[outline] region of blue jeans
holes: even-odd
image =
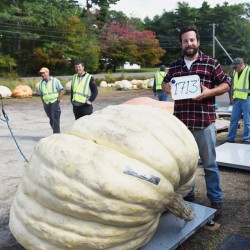
[[[216,152],[215,148],[216,144],[216,131],[215,124],[213,123],[204,129],[198,130],[190,130],[193,135],[195,139],[199,149],[199,153],[203,166],[205,174],[205,179],[207,192],[207,196],[211,202],[218,203],[218,202],[222,202],[222,191],[220,185],[220,179],[218,166],[216,160]],[[190,192],[194,192],[194,189]]]
[[[235,99],[231,116],[230,124],[230,128],[229,133],[226,140],[233,141],[237,133],[238,124],[243,112],[243,117],[244,127],[242,139],[243,141],[250,140],[250,96],[247,96],[249,97],[245,100],[241,99]]]
[[[159,102],[160,101],[167,101],[167,99],[168,95],[161,90],[157,90],[157,94]]]

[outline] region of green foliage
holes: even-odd
[[[192,8],[185,2],[178,2],[178,7],[175,11],[165,12],[160,16],[153,17],[153,20],[145,19],[145,29],[149,29],[155,31],[159,39],[160,46],[167,51],[162,60],[166,65],[181,55],[181,52],[179,38],[179,30],[185,25],[192,25],[197,27],[199,31],[201,39],[201,43],[200,47],[203,52],[213,56],[213,23],[215,26],[215,36],[223,46],[232,58],[241,57],[248,63],[250,63],[250,48],[249,44],[250,30],[250,21],[249,17],[250,3],[232,5],[230,6],[225,2],[222,6],[218,5],[212,9],[205,0],[200,8]],[[215,43],[215,56],[221,64],[228,65],[232,62],[231,61],[216,41]]]
[[[0,73],[0,77],[5,77],[10,78],[8,77],[13,77],[17,76],[16,72],[12,69],[17,66],[16,60],[15,59],[10,57],[9,55],[5,55],[5,56],[0,57],[0,68],[2,69]]]
[[[249,3],[230,5],[226,2],[213,8],[211,8],[205,0],[200,8],[190,8],[187,2],[179,2],[176,10],[157,15],[152,20],[146,17],[143,21],[138,18],[126,16],[122,11],[109,11],[111,5],[116,4],[118,0],[93,1],[86,0],[86,7],[80,7],[76,1],[70,0],[36,0],[32,1],[24,0],[11,1],[7,0],[0,0],[0,7],[0,62],[1,76],[36,76],[40,67],[45,66],[49,67],[55,75],[72,75],[74,71],[73,62],[77,59],[83,60],[87,71],[94,72],[106,70],[108,72],[115,71],[117,66],[123,65],[124,62],[136,63],[146,67],[163,64],[167,65],[181,54],[179,39],[179,31],[185,25],[193,25],[198,28],[201,38],[201,50],[205,53],[213,55],[213,23],[215,27],[215,36],[227,51],[232,58],[241,57],[249,64],[250,60],[250,51],[249,40],[250,34]],[[215,41],[215,56],[222,65],[230,65],[230,60],[221,47]],[[120,31],[107,29],[111,22],[121,27]],[[91,12],[90,6],[98,7],[95,12]]]
[[[159,43],[155,36],[155,33],[151,31],[140,31],[136,30],[131,26],[126,26],[118,23],[112,22],[103,27],[101,34],[101,53],[103,57],[103,64],[106,63],[111,66],[114,73],[117,67],[127,62],[139,64],[143,66],[152,66],[160,62],[159,58],[166,52],[161,48],[160,49]]]
[[[23,84],[21,80],[7,77],[8,78],[0,78],[0,84],[1,86],[5,86],[9,88],[12,92],[14,88],[18,85]]]

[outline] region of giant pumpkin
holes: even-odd
[[[198,156],[197,146],[192,135],[183,123],[165,110],[143,105],[127,105],[123,104],[108,107],[75,121],[69,129],[63,134],[55,134],[41,140],[36,146],[20,183],[11,208],[10,217],[10,229],[17,241],[27,249],[35,250],[40,249],[56,250],[69,249],[136,249],[147,243],[156,231],[161,214],[166,210],[186,220],[194,219],[194,215],[190,207],[183,201],[182,196],[189,192],[194,182]]]

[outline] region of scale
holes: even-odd
[[[149,242],[145,245],[138,249],[143,250],[171,250],[175,249],[179,246],[192,235],[208,222],[212,220],[216,211],[216,209],[185,201],[189,204],[196,215],[195,219],[191,221],[186,223],[183,219],[178,218],[172,214],[168,213],[163,213],[160,219],[160,221],[156,232]]]
[[[250,170],[250,145],[246,144],[232,143],[228,143],[228,142],[216,147],[216,160],[218,165],[221,166],[229,167],[247,170]]]

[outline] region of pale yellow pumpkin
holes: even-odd
[[[194,216],[191,210],[184,202],[181,197],[189,192],[194,182],[198,156],[198,150],[194,138],[184,124],[165,110],[142,105],[123,105],[111,106],[75,121],[69,129],[63,134],[55,134],[41,140],[35,148],[17,191],[10,213],[10,228],[17,241],[27,249],[46,249],[50,250],[73,249],[136,249],[147,243],[156,231],[161,214],[167,210],[187,220],[191,220]]]
[[[5,86],[1,86],[0,84],[0,94],[2,98],[9,98],[12,94],[11,90],[7,87]]]

